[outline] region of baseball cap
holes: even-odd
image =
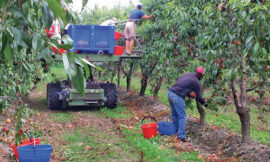
[[[136,6],[140,8],[144,7],[143,6],[142,3],[138,2]]]
[[[204,68],[203,67],[199,67],[196,69],[196,73],[197,72],[201,74],[205,73],[204,72]]]

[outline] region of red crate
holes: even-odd
[[[123,46],[115,46],[114,49],[115,53],[114,51],[114,55],[118,55],[121,56],[123,54],[124,48]]]
[[[122,33],[118,32],[115,32],[114,36],[116,40],[119,40],[121,37]]]

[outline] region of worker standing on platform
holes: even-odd
[[[147,20],[152,18],[154,16],[150,15],[150,16],[145,15],[145,14],[142,10],[143,5],[140,3],[138,3],[135,9],[132,10],[129,15],[129,19],[125,26],[124,33],[126,40],[126,53],[129,55],[131,55],[133,46],[134,46],[134,42],[136,37],[136,25],[139,19],[140,20],[142,18]]]

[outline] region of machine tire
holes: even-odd
[[[62,109],[62,102],[63,101],[59,100],[59,96],[58,92],[60,92],[62,90],[61,85],[60,83],[51,83],[47,84],[47,107],[50,109],[54,110],[58,109]]]
[[[109,108],[116,108],[117,106],[118,94],[116,85],[113,83],[102,83],[100,84],[101,88],[105,89],[104,90],[104,96],[106,97],[106,101],[105,101],[104,105]]]

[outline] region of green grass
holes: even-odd
[[[198,159],[198,153],[194,152],[180,152],[182,153],[177,152],[172,148],[169,147],[169,143],[166,143],[163,136],[157,135],[155,138],[145,139],[141,133],[139,133],[139,129],[141,129],[140,125],[138,124],[133,130],[131,129],[127,129],[123,128],[123,132],[125,136],[126,139],[129,140],[132,145],[138,149],[138,150],[143,151],[144,157],[143,159],[146,161],[152,161],[159,162],[168,161],[173,162],[173,161],[177,162],[182,160],[191,161],[198,161],[196,162],[203,161],[203,160]],[[159,147],[162,146],[164,147]]]
[[[89,128],[77,128],[71,133],[66,134],[63,138],[68,141],[67,145],[62,146],[63,153],[63,157],[68,158],[67,162],[68,161],[114,161],[125,161],[122,159],[129,159],[133,161],[138,161],[138,154],[134,153],[135,152],[134,148],[129,145],[127,141],[123,141],[124,139],[119,138],[113,133],[108,134],[102,130],[91,127]],[[90,146],[92,148],[89,150],[85,149],[86,146]],[[83,145],[79,147],[78,143],[82,143]]]
[[[119,104],[117,108],[114,109],[104,108],[101,109],[101,113],[102,111],[104,115],[109,118],[118,118],[123,119],[131,117],[131,114],[125,110],[127,109],[122,105]]]
[[[135,129],[128,129],[124,128],[124,125],[122,128],[124,136],[132,145],[135,148],[140,152],[141,151],[143,152],[145,161],[176,161],[182,160],[193,161],[199,161],[198,157],[198,153],[194,152],[190,153],[188,152],[180,153],[176,153],[175,149],[169,148],[164,148],[160,149],[161,144],[162,146],[166,145],[166,143],[163,136],[157,135],[157,137],[149,139],[145,139],[141,133],[138,133],[141,128],[140,123],[136,123],[138,124],[133,128]],[[127,111],[126,108],[121,105],[117,108],[113,109],[109,109],[105,108],[101,110],[106,117],[113,118],[119,118],[123,119],[124,118],[128,118],[132,115]]]
[[[68,112],[62,112],[58,113],[51,113],[50,115],[50,119],[52,119],[52,121],[56,122],[67,123],[72,121],[75,117],[72,113]]]

